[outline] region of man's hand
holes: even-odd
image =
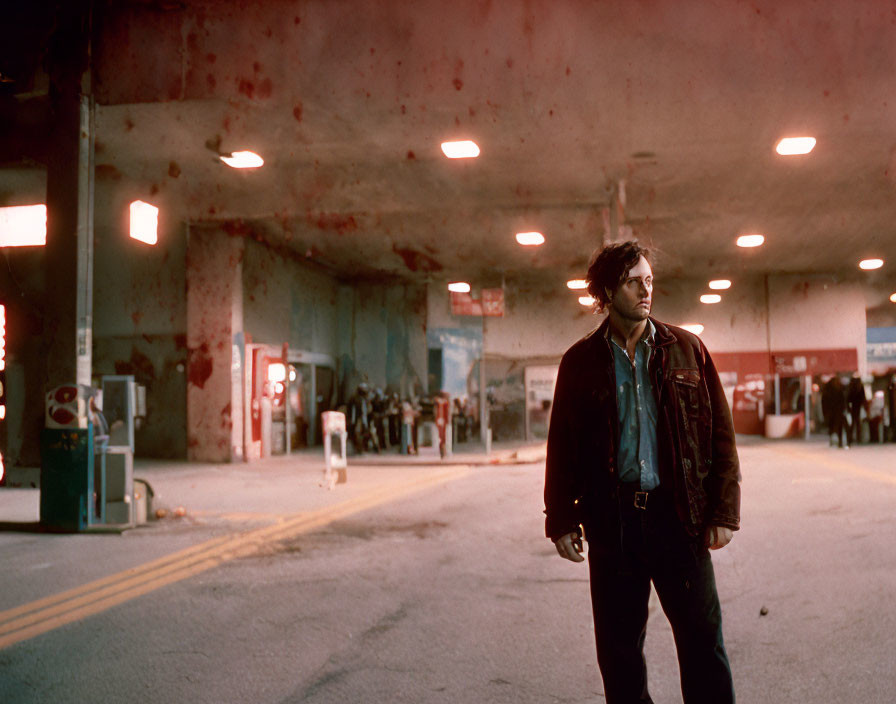
[[[560,537],[555,543],[556,548],[561,557],[574,562],[581,562],[585,559],[582,555],[583,549],[582,540],[578,533],[574,532]]]
[[[707,529],[703,544],[711,550],[717,550],[726,546],[731,540],[733,536],[733,531],[729,528],[722,526],[710,526]]]

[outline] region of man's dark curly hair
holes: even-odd
[[[613,292],[624,282],[630,270],[636,265],[642,256],[650,262],[650,254],[648,250],[642,247],[635,241],[627,241],[621,243],[609,245],[595,252],[587,272],[586,279],[588,292],[598,302],[598,310],[603,311],[609,302],[606,290]]]

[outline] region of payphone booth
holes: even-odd
[[[259,344],[246,344],[246,396],[249,402],[245,405],[246,421],[244,426],[246,430],[245,455],[247,459],[263,458],[286,452],[286,429],[288,425],[288,408],[286,402],[287,368],[288,345],[284,344],[281,348]]]

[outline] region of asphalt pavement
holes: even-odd
[[[314,454],[241,465],[140,464],[137,471],[154,485],[157,504],[185,512],[118,535],[57,535],[0,531],[0,702],[21,702],[500,702],[603,701],[600,679],[595,666],[586,567],[562,561],[542,533],[543,446],[504,447],[488,458],[477,448],[447,460],[373,457],[349,464],[348,482],[330,490],[321,485],[322,463]],[[896,660],[896,553],[893,549],[896,445],[831,449],[822,440],[769,442],[741,437],[743,475],[743,528],[714,559],[725,621],[725,635],[740,702],[891,702]],[[653,600],[646,648],[652,696],[657,704],[680,702],[672,633]],[[0,521],[28,520],[36,490],[0,489]]]

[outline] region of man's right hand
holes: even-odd
[[[582,540],[578,533],[573,532],[562,536],[555,543],[556,548],[561,557],[574,562],[581,562],[585,559],[582,555],[583,549]]]

